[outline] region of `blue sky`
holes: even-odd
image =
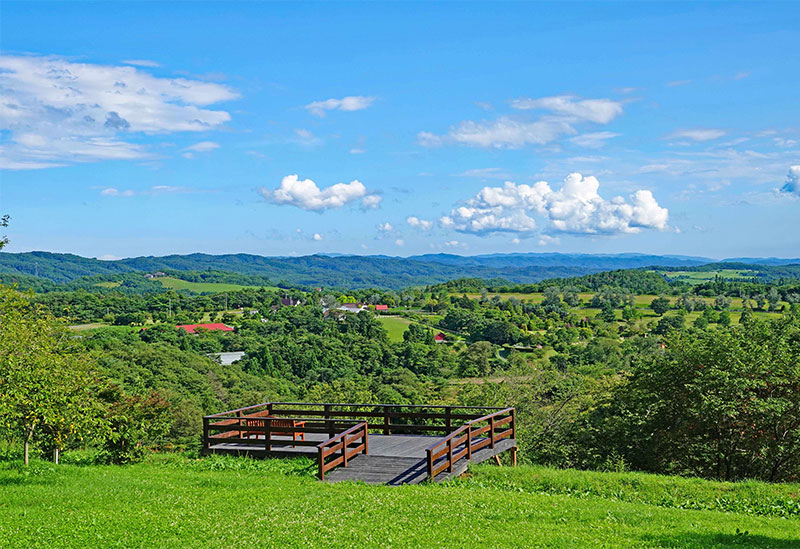
[[[4,2],[1,22],[0,109],[0,212],[12,215],[9,251],[47,250],[107,258],[192,252],[288,255],[327,252],[403,255],[437,252],[467,254],[509,252],[645,252],[711,256],[800,256],[800,4],[579,4],[428,4],[126,3]]]

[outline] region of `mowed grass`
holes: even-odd
[[[793,500],[789,492],[799,487],[742,486],[641,475],[549,471],[537,467],[501,468],[478,466],[470,478],[452,483],[398,487],[370,486],[356,483],[324,484],[312,478],[313,462],[299,468],[286,463],[252,462],[243,458],[230,458],[178,464],[143,464],[128,466],[36,466],[38,475],[0,470],[0,546],[5,547],[295,547],[757,547],[787,548],[800,546],[800,522],[792,512]],[[716,502],[720,497],[743,503],[730,509]],[[771,505],[788,511],[770,511]]]
[[[118,287],[122,284],[121,283],[117,281],[106,281],[104,282],[100,282],[94,285],[96,286],[106,288],[113,288]]]
[[[407,331],[408,327],[412,322],[410,320],[397,316],[379,316],[378,319],[385,329],[386,329],[389,340],[393,342],[403,342],[403,334]]]
[[[171,277],[160,277],[156,279],[167,288],[175,290],[185,290],[196,293],[214,293],[230,291],[234,291],[249,287],[244,285],[224,283],[194,282],[187,281]],[[276,288],[269,287],[271,290]]]
[[[719,270],[699,272],[701,271],[665,271],[659,273],[664,275],[671,280],[684,280],[692,284],[699,284],[704,282],[713,281],[715,277],[719,276],[727,280],[750,279],[758,275],[758,271],[745,269],[719,269]]]

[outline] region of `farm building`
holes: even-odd
[[[185,329],[187,333],[192,334],[196,334],[198,329],[203,329],[211,331],[233,331],[235,329],[222,323],[209,323],[207,324],[197,324],[177,325],[176,328],[180,328]]]
[[[378,304],[380,305],[375,305],[375,310],[378,311],[388,311],[389,308],[388,305],[382,304]]]
[[[445,342],[447,338],[445,334],[441,332],[438,332],[434,337],[434,341],[438,343],[443,342]]]

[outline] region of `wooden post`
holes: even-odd
[[[271,442],[272,428],[271,426],[272,422],[272,418],[264,418],[265,420],[266,431],[265,436],[265,449],[267,452],[271,452]]]
[[[383,435],[391,435],[390,426],[390,415],[389,417],[390,406],[387,405],[383,407],[384,409],[384,420]]]
[[[347,468],[347,448],[348,444],[347,443],[348,436],[349,435],[345,434],[342,436],[342,440],[341,442],[342,446],[343,466]]]
[[[203,442],[202,447],[204,451],[203,453],[206,454],[210,452],[210,445],[211,445],[209,429],[209,418],[205,417],[203,419]]]
[[[447,434],[449,435],[452,431],[451,411],[451,407],[446,405],[445,409],[445,413],[446,433]]]
[[[242,411],[238,411],[237,415],[238,419],[238,427],[239,425],[238,437],[241,438],[243,437],[243,433],[241,428],[242,426],[242,419],[241,419],[243,415]]]
[[[267,404],[267,411],[268,415],[273,415],[273,402],[272,404],[271,402]]]
[[[515,417],[515,408],[512,408],[510,412],[511,416],[511,429],[512,433],[511,438],[516,439]]]
[[[318,451],[318,475],[320,480],[324,482],[324,467],[323,448],[319,446]]]
[[[427,456],[427,473],[428,479],[429,481],[433,481],[433,468],[432,451],[429,449],[426,450]]]
[[[447,470],[452,473],[453,471],[453,438],[449,438],[451,439],[448,439],[448,449],[447,453],[448,459],[448,465]]]
[[[516,446],[512,448],[511,453],[512,466],[515,467],[517,466],[517,452],[518,448]]]
[[[495,455],[494,458],[495,461],[497,466],[501,466],[501,463],[499,455]]]
[[[492,415],[490,416],[489,417],[489,424],[490,428],[489,432],[490,440],[490,448],[494,449],[495,447],[495,439],[494,416]]]
[[[470,424],[468,425],[467,434],[466,444],[467,446],[467,456],[470,461],[472,457],[472,425]]]
[[[324,416],[328,430],[329,437],[332,438],[336,435],[334,428],[333,423],[330,416],[331,408],[329,404],[324,404]]]
[[[368,429],[369,431],[368,423],[365,422],[364,427],[363,433],[364,447],[364,454],[367,455],[368,453]]]

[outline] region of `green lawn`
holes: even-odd
[[[159,463],[128,466],[53,466],[36,462],[30,475],[6,466],[0,469],[0,547],[15,547],[307,547],[759,547],[786,548],[800,546],[800,522],[795,494],[800,487],[752,483],[737,485],[636,474],[594,473],[549,470],[539,467],[503,468],[480,466],[467,479],[442,485],[408,486],[397,488],[349,483],[327,485],[312,478],[313,461],[251,462],[243,457],[178,463]]]
[[[759,271],[743,269],[720,269],[712,271],[667,271],[660,273],[672,280],[683,280],[692,284],[698,284],[714,280],[716,276],[720,276],[727,280],[732,279],[749,279],[755,277]]]
[[[248,287],[238,284],[220,283],[192,282],[170,277],[160,277],[156,279],[164,286],[170,289],[177,290],[185,290],[196,293],[213,293],[239,290]]]
[[[387,331],[389,340],[393,342],[403,342],[403,334],[407,331],[408,327],[412,322],[402,317],[396,316],[379,316],[378,319]]]
[[[100,282],[94,285],[96,286],[106,288],[113,288],[121,286],[121,282],[115,281],[106,281],[104,282]]]

